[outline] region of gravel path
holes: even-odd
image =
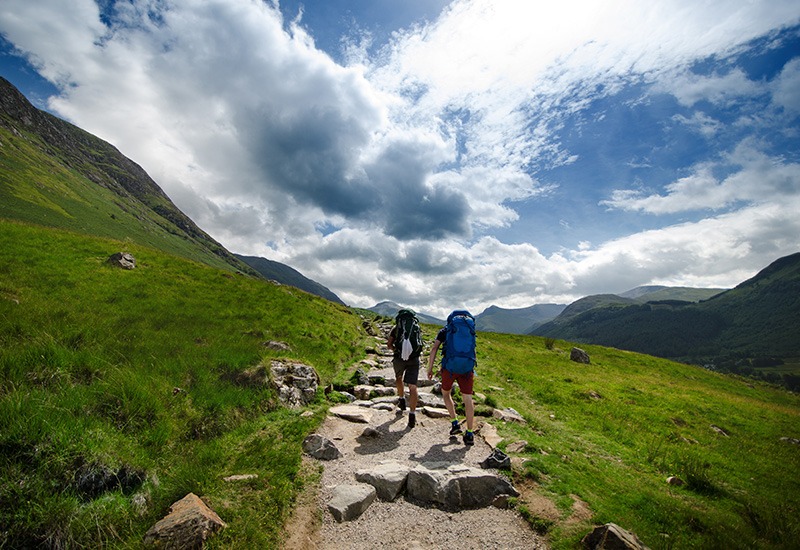
[[[404,494],[392,502],[375,500],[363,514],[354,521],[338,523],[326,508],[334,488],[339,485],[356,483],[355,474],[357,470],[371,468],[382,461],[393,460],[412,467],[424,462],[448,462],[476,467],[491,453],[491,448],[480,435],[481,419],[476,418],[477,431],[474,446],[465,446],[462,437],[449,437],[450,421],[446,418],[429,418],[418,410],[416,427],[407,429],[408,411],[402,413],[396,408],[392,411],[372,409],[373,416],[369,424],[350,422],[330,414],[317,432],[335,443],[344,456],[333,461],[317,461],[305,456],[305,468],[322,468],[320,485],[307,492],[297,506],[288,527],[284,550],[374,550],[413,549],[506,550],[535,550],[548,548],[546,543],[514,510],[502,510],[491,506],[475,510],[447,512],[430,505],[422,505],[407,500]],[[370,371],[392,381],[394,375],[386,356],[376,358],[380,366]],[[379,437],[364,437],[362,432],[369,427],[379,431]],[[429,392],[430,388],[420,387],[420,392]]]
[[[318,432],[334,442],[344,456],[340,459],[321,463],[324,468],[316,500],[317,512],[323,518],[312,546],[321,549],[398,549],[402,548],[451,549],[546,549],[545,543],[516,512],[491,507],[454,513],[412,503],[401,496],[393,502],[376,501],[356,521],[337,523],[327,510],[326,504],[336,485],[355,482],[354,471],[373,466],[381,461],[393,460],[413,466],[422,462],[441,461],[477,466],[492,450],[480,436],[476,437],[474,446],[466,447],[461,438],[449,438],[449,420],[429,418],[419,413],[416,428],[407,429],[407,413],[376,411],[370,425],[381,433],[380,438],[361,436],[367,426],[329,416]]]

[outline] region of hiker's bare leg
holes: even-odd
[[[451,421],[457,419],[454,402],[453,401],[450,390],[442,390],[442,394],[443,400],[450,416]]]
[[[467,427],[467,431],[473,431],[474,409],[474,404],[472,395],[468,395],[462,394],[462,399],[464,404]]]
[[[418,399],[417,385],[410,384],[408,385],[409,391],[409,408],[410,412],[415,412]]]
[[[401,376],[396,378],[396,386],[397,394],[400,398],[404,398],[404,386],[402,374]]]

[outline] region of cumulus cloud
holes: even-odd
[[[737,146],[692,163],[691,169],[664,186],[646,183],[648,192],[620,188],[602,203],[610,212],[666,216],[691,211],[710,211],[709,218],[680,223],[671,218],[658,230],[622,225],[607,242],[551,243],[548,255],[534,243],[537,236],[510,232],[518,223],[542,214],[533,207],[543,198],[569,199],[568,182],[551,176],[551,171],[582,162],[562,134],[569,120],[630,88],[641,89],[643,103],[656,93],[670,93],[686,111],[667,117],[709,139],[720,134],[726,123],[711,113],[695,110],[702,103],[721,109],[770,95],[774,107],[798,114],[798,62],[792,60],[767,87],[735,67],[716,67],[702,75],[688,69],[698,61],[721,60],[740,51],[748,41],[800,21],[796,1],[750,2],[669,0],[664,2],[569,0],[557,3],[454,0],[436,21],[400,30],[370,59],[364,35],[351,39],[345,67],[317,48],[300,20],[285,22],[275,4],[258,0],[193,0],[105,2],[103,14],[93,0],[4,0],[0,5],[0,31],[62,93],[50,99],[49,109],[112,143],[144,167],[186,213],[231,250],[286,262],[334,290],[348,303],[366,307],[384,298],[442,315],[459,304],[476,311],[493,304],[516,308],[547,301],[565,302],[583,295],[656,282],[728,286],[775,258],[769,255],[797,247],[798,164],[767,152],[758,141],[741,137]],[[571,233],[582,222],[580,210],[559,227]],[[651,156],[641,154],[647,163],[628,163],[631,170],[652,168]]]

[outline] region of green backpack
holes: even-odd
[[[413,311],[408,309],[400,309],[394,319],[396,324],[394,349],[399,351],[399,356],[405,361],[413,357],[417,357],[421,354],[423,347],[422,337],[418,319]]]

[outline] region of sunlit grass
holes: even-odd
[[[241,384],[239,374],[273,358],[287,358],[315,366],[324,384],[346,380],[367,346],[360,319],[353,311],[291,288],[212,268],[144,247],[0,220],[0,547],[137,547],[147,529],[163,516],[170,504],[190,492],[203,496],[229,525],[209,542],[219,548],[278,547],[282,526],[307,479],[301,474],[301,442],[324,417],[326,403],[310,405],[311,417],[281,407],[269,385]],[[528,423],[497,425],[506,442],[527,441],[515,482],[535,484],[563,515],[558,521],[536,515],[526,501],[518,501],[519,510],[559,548],[574,548],[593,523],[614,522],[633,531],[651,548],[792,548],[799,536],[796,520],[800,488],[793,474],[800,465],[798,449],[780,437],[800,438],[799,398],[781,389],[643,355],[586,345],[592,361],[588,366],[569,361],[570,343],[525,336],[479,333],[476,390],[487,398],[480,406],[513,407]],[[140,267],[126,272],[106,265],[105,258],[122,249],[133,253]],[[108,488],[85,482],[105,470],[129,481]],[[592,520],[568,522],[576,498],[588,504]],[[259,476],[248,481],[230,485],[221,478],[238,472]],[[271,339],[288,343],[291,351],[274,351],[263,345]],[[665,483],[668,475],[680,476],[686,483],[681,488]],[[424,326],[426,341],[430,344],[438,327]]]
[[[305,418],[281,408],[269,385],[241,385],[235,375],[272,358],[283,357],[315,366],[324,381],[364,355],[359,317],[347,309],[295,289],[209,267],[143,247],[0,221],[0,526],[0,545],[85,547],[137,545],[146,530],[162,516],[171,503],[192,491],[213,501],[230,527],[220,539],[224,547],[274,547],[280,539],[282,524],[302,483],[297,478],[303,439],[322,415]],[[134,483],[88,494],[80,479],[102,471],[133,472]],[[247,489],[247,498],[232,498],[236,490],[220,480],[226,475],[243,472],[260,476]],[[124,248],[137,258],[138,268],[127,272],[104,264],[107,257]],[[291,351],[275,352],[263,345],[271,339],[288,343]]]

